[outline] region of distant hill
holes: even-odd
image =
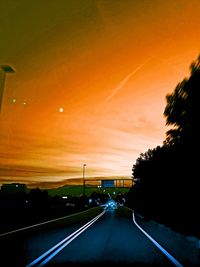
[[[64,186],[82,186],[83,184],[83,178],[68,178],[66,179],[65,179],[57,181],[44,181],[27,184],[28,188],[34,188],[38,187],[41,189],[46,189],[48,190],[53,189],[57,189]],[[85,179],[87,184],[90,185],[100,185],[100,181],[102,180],[117,179],[119,180],[124,179],[130,179],[130,181],[126,181],[124,184],[128,186],[131,186],[131,181],[132,181],[131,177],[125,176],[110,176],[108,177],[86,177]]]
[[[48,189],[48,192],[50,196],[56,196],[54,195],[63,196],[79,196],[83,194],[83,186],[80,186],[67,185],[60,187],[56,188]],[[117,187],[119,188],[101,188],[90,186],[89,186],[85,188],[85,194],[88,196],[90,196],[92,192],[97,191],[95,192],[104,193],[109,193],[112,195],[114,195],[118,193],[119,192],[124,193],[128,191],[129,191],[129,187],[123,188]]]

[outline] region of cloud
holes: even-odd
[[[109,102],[119,91],[121,91],[126,84],[130,79],[131,78],[147,64],[152,58],[153,57],[149,57],[145,62],[141,64],[130,72],[125,78],[121,80],[119,84],[115,87],[110,95],[105,99],[104,104]]]
[[[11,165],[1,165],[0,170],[0,176],[2,177],[6,176],[21,177],[41,176],[58,175],[62,175],[67,172],[64,170],[59,169],[55,168],[39,167],[35,166],[23,165],[17,165],[13,164]]]

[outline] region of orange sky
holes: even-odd
[[[165,137],[166,128],[163,116],[166,94],[173,91],[178,82],[188,75],[189,64],[198,56],[200,49],[200,2],[195,0],[188,1],[180,0],[161,1],[135,0],[84,0],[32,1],[18,0],[14,1],[2,0],[0,4],[1,16],[0,41],[0,64],[9,64],[16,70],[15,74],[6,77],[2,111],[0,115],[0,183],[16,181],[32,183],[58,182],[68,178],[82,177],[82,165],[87,162],[86,176],[94,177],[99,176],[131,176],[131,169],[140,153],[161,144]],[[59,112],[59,108],[63,108],[64,112]]]

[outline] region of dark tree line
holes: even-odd
[[[101,194],[94,191],[89,197],[85,195],[75,196],[68,195],[68,196],[64,198],[60,196],[51,196],[48,194],[48,190],[41,190],[40,188],[28,189],[21,184],[13,184],[8,186],[4,185],[1,187],[0,194],[0,214],[1,218],[0,223],[0,233],[34,224],[56,218],[64,216],[85,210],[89,208],[98,206],[100,204],[104,204],[108,201],[109,197],[107,194]],[[17,185],[18,185],[17,190],[15,190]]]
[[[199,125],[200,119],[200,57],[190,66],[190,77],[180,82],[172,93],[166,96],[166,106],[164,111],[164,115],[166,119],[166,124],[172,128],[167,131],[163,146],[158,146],[154,149],[150,149],[146,152],[141,154],[133,166],[132,173],[135,184],[131,189],[129,193],[129,205],[135,208],[138,212],[174,227],[178,230],[191,234],[200,235],[199,230],[199,201],[198,197],[199,193],[199,185],[200,172],[199,167],[200,129]]]

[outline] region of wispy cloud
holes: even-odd
[[[104,103],[106,103],[110,101],[119,91],[121,91],[126,84],[130,79],[132,77],[146,65],[152,58],[153,57],[149,57],[147,60],[131,71],[125,78],[121,80],[119,84],[114,88],[110,95],[106,98]]]

